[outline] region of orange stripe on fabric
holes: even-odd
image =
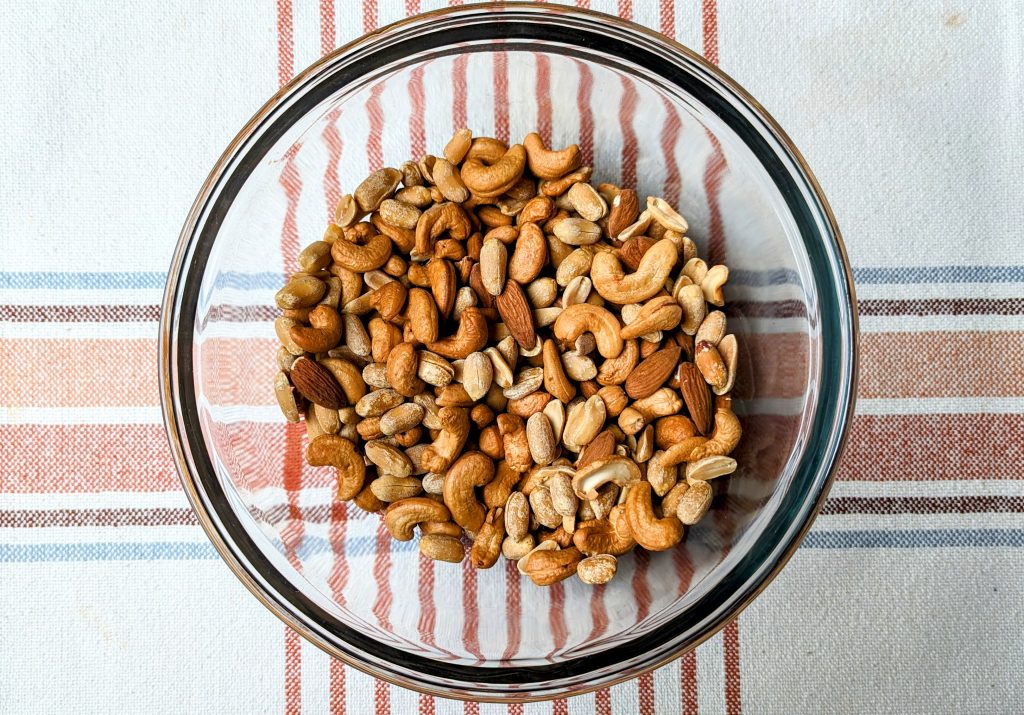
[[[292,10],[292,0],[277,0],[276,7],[277,12],[278,58],[278,83],[281,87],[290,80],[294,73],[294,48]]]
[[[738,618],[727,624],[723,631],[724,688],[726,711],[727,715],[738,715],[742,712],[741,691],[741,669],[739,645],[739,622]]]
[[[681,656],[680,662],[681,715],[698,715],[696,655],[695,651],[691,651]]]
[[[336,35],[335,4],[333,0],[320,0],[319,4],[320,8],[319,16],[320,20],[320,43],[321,55],[326,55],[335,49]]]
[[[715,65],[719,65],[718,30],[718,23],[717,4],[716,0],[702,0],[702,9],[701,13],[702,21],[703,53],[705,58],[711,63]]]
[[[285,671],[285,711],[287,715],[301,715],[302,704],[301,699],[301,643],[300,636],[293,630],[285,625],[284,641]]]

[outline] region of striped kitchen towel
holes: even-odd
[[[11,102],[0,118],[0,343],[0,608],[5,657],[0,665],[0,712],[238,712],[459,713],[1020,712],[1024,707],[1024,681],[1019,677],[1024,609],[1024,394],[1022,390],[1024,253],[1017,238],[1024,167],[1020,29],[1024,11],[1009,3],[874,8],[857,3],[582,0],[577,4],[633,19],[705,53],[761,100],[801,148],[831,200],[853,262],[862,319],[862,365],[858,411],[836,486],[803,547],[774,583],[736,621],[693,653],[634,681],[566,701],[506,706],[446,701],[378,682],[327,657],[280,624],[240,586],[209,545],[182,496],[160,423],[156,368],[157,306],[178,228],[213,161],[256,108],[292,75],[341,43],[401,17],[445,3],[413,0],[284,0],[212,5],[186,0],[137,7],[105,0],[82,5],[13,3],[0,26],[0,77]]]

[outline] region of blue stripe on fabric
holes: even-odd
[[[890,531],[884,530],[810,531],[802,545],[809,548],[832,549],[871,548],[904,548],[981,547],[1024,547],[1024,530],[1016,529],[951,529],[947,530],[910,530]]]
[[[866,267],[853,269],[855,282],[862,284],[992,283],[1024,282],[1024,266],[937,266],[933,267]],[[100,272],[0,272],[0,289],[40,289],[55,290],[91,289],[106,290],[147,289],[163,289],[166,275],[161,272],[108,273]],[[218,276],[215,287],[245,290],[277,289],[281,284],[284,275],[277,272],[247,273],[228,272]],[[787,269],[753,271],[736,269],[731,272],[731,278],[734,283],[752,286],[761,286],[799,283],[797,272]]]
[[[892,531],[878,530],[812,531],[806,537],[801,546],[813,549],[846,549],[863,548],[882,549],[1024,547],[1024,529],[952,529],[948,530],[912,530]],[[149,543],[103,543],[81,544],[50,543],[36,544],[0,544],[0,563],[110,561],[215,560],[219,557],[213,546],[205,542],[153,542]],[[346,538],[345,549],[348,557],[363,557],[375,554],[376,537]],[[331,551],[331,545],[325,538],[306,536],[297,554],[301,560]],[[415,541],[403,542],[390,541],[391,551],[396,554],[417,549]]]

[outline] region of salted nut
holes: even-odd
[[[312,235],[274,299],[276,305],[273,392],[285,420],[305,428],[307,463],[335,470],[338,499],[378,515],[394,540],[412,541],[427,559],[486,570],[505,557],[536,585],[551,585],[573,576],[595,587],[613,580],[632,549],[671,550],[714,506],[715,485],[740,470],[735,452],[743,432],[731,395],[748,371],[724,306],[730,268],[702,259],[683,216],[661,196],[639,197],[633,187],[593,181],[579,146],[561,141],[557,126],[551,138],[532,131],[518,145],[458,128],[440,151],[376,170],[340,199],[322,235]],[[597,167],[598,174],[616,174],[615,167]]]

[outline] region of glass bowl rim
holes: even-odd
[[[824,502],[835,475],[836,463],[847,438],[856,396],[858,341],[856,298],[846,251],[830,206],[805,160],[779,125],[736,81],[683,45],[638,24],[591,10],[529,2],[498,2],[451,7],[423,13],[392,23],[336,49],[297,75],[262,106],[228,145],[205,181],[186,219],[171,263],[161,309],[159,363],[162,414],[175,465],[193,510],[217,551],[240,580],[272,613],[319,648],[372,676],[400,686],[442,697],[500,702],[540,700],[583,693],[618,683],[654,669],[703,643],[734,619],[774,578],[796,550]],[[519,19],[528,21],[490,39],[506,38],[518,27],[520,40],[548,39],[524,32],[525,26],[539,33],[541,24],[556,16],[561,24],[549,32],[567,36],[600,26],[602,32],[615,31],[621,43],[649,55],[654,47],[676,62],[678,78],[659,73],[662,80],[677,86],[686,78],[706,85],[708,94],[700,99],[733,97],[748,115],[743,121],[757,121],[775,143],[774,155],[763,157],[785,162],[804,184],[804,191],[786,206],[807,210],[816,246],[795,214],[807,251],[820,248],[825,267],[821,270],[808,254],[815,279],[826,278],[833,292],[819,291],[819,299],[832,305],[841,325],[822,325],[822,367],[839,372],[835,402],[819,399],[812,434],[823,448],[819,454],[804,453],[799,469],[811,488],[799,502],[798,519],[787,524],[763,557],[731,591],[725,607],[705,613],[702,628],[693,636],[667,648],[641,649],[625,659],[602,658],[599,668],[580,668],[565,676],[565,663],[521,668],[490,668],[445,665],[395,650],[402,658],[380,658],[335,632],[330,632],[343,643],[330,641],[309,612],[295,613],[296,603],[267,580],[229,534],[231,515],[218,512],[208,477],[216,475],[205,451],[194,403],[188,393],[194,388],[190,364],[195,315],[181,315],[186,300],[194,314],[206,266],[187,259],[205,242],[206,260],[220,224],[210,218],[226,182],[245,183],[244,161],[256,147],[251,142],[267,125],[290,127],[288,110],[294,112],[299,101],[334,71],[383,53],[397,36],[450,32],[438,23],[465,21],[480,29],[488,17],[505,23]],[[751,557],[749,553],[725,575],[740,574]],[[826,329],[835,333],[841,349],[823,339]],[[432,667],[448,671],[450,675],[430,676]],[[629,647],[627,643],[605,651],[614,654]],[[544,679],[532,676],[549,670],[557,671]],[[609,53],[634,62],[633,55]],[[279,136],[263,140],[270,146]]]

